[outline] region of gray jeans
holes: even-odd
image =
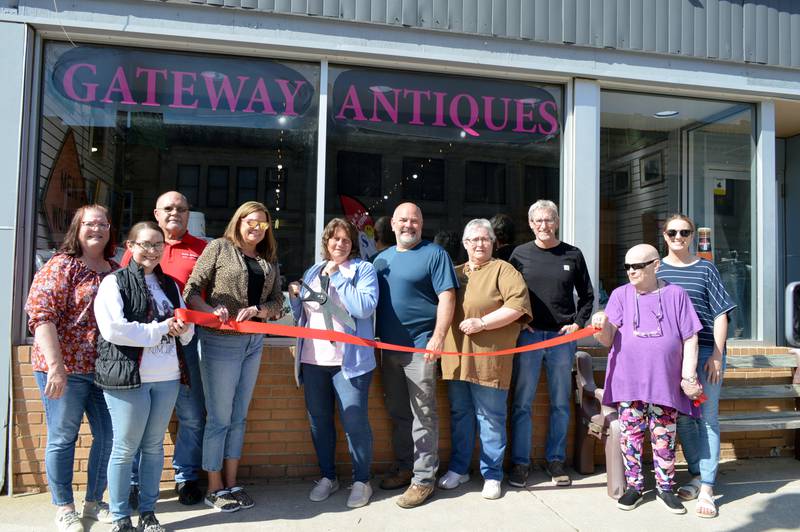
[[[392,443],[396,461],[401,470],[413,470],[414,475],[413,482],[424,485],[433,485],[439,464],[438,453],[438,440],[439,432],[436,405],[436,362],[425,362],[422,353],[409,353],[393,351],[383,351],[382,360],[382,372],[386,407],[392,419]]]

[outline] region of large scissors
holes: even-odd
[[[320,273],[319,277],[320,281],[320,292],[313,289],[301,279],[299,283],[307,290],[307,294],[300,299],[304,302],[314,302],[319,304],[319,308],[323,315],[325,326],[327,330],[333,330],[333,318],[335,317],[340,323],[349,328],[354,330],[356,326],[354,319],[340,307],[332,303],[328,294],[330,285],[330,276]],[[332,344],[336,342],[331,341]]]

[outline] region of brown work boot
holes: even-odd
[[[390,471],[382,480],[380,483],[380,488],[386,490],[392,490],[402,488],[409,485],[413,476],[413,471],[407,470]]]
[[[433,484],[428,485],[424,485],[416,483],[412,483],[404,493],[397,501],[398,506],[402,508],[413,508],[419,506],[432,496],[434,489]]]

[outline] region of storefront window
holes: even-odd
[[[490,218],[497,213],[509,214],[516,223],[516,243],[528,242],[531,234],[527,224],[527,208],[538,199],[559,200],[562,114],[562,90],[559,86],[373,69],[331,67],[329,94],[326,199],[326,219],[347,214],[357,221],[362,231],[362,245],[371,253],[371,222],[382,216],[391,216],[395,207],[403,201],[413,201],[422,207],[424,219],[423,238],[454,242],[451,255],[457,261],[464,259],[459,252],[462,229],[468,220],[478,217]]]
[[[191,206],[190,232],[213,239],[220,236],[237,206],[247,200],[260,200],[271,209],[284,279],[297,279],[311,261],[314,247],[314,217],[319,66],[310,64],[95,46],[73,46],[52,42],[45,46],[43,107],[40,136],[39,189],[36,249],[38,265],[46,261],[60,243],[75,208],[90,201],[105,204],[111,211],[115,239],[120,243],[133,223],[152,219],[156,198],[163,192],[175,189],[187,196]]]
[[[612,289],[628,281],[622,266],[626,250],[637,243],[646,242],[657,247],[663,257],[667,251],[662,236],[664,220],[672,213],[687,212],[699,227],[709,228],[710,245],[709,255],[720,271],[724,284],[739,308],[731,314],[730,337],[752,338],[755,301],[755,277],[751,269],[755,259],[755,217],[751,215],[756,197],[753,163],[754,159],[754,108],[749,104],[604,91],[601,99],[600,300],[603,305]]]

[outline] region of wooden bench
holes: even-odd
[[[794,457],[800,461],[800,371],[798,367],[800,360],[800,349],[790,353],[775,355],[727,355],[726,378],[723,382],[720,401],[766,399],[794,399],[794,407],[788,410],[776,411],[761,410],[757,411],[719,411],[720,433],[735,432],[789,430],[795,430]],[[588,474],[593,468],[593,438],[586,438],[587,434],[605,440],[607,461],[613,441],[608,442],[608,436],[615,426],[616,413],[606,407],[601,409],[599,403],[603,390],[594,387],[594,374],[590,382],[587,375],[590,360],[592,373],[605,372],[607,364],[607,357],[592,357],[580,351],[576,361],[576,373],[575,378],[578,419],[576,434],[575,467],[581,474]],[[785,369],[793,369],[792,384],[740,384],[738,378],[733,378],[737,371],[752,369]],[[616,498],[620,487],[609,481],[609,495]],[[616,464],[609,468],[616,470]]]

